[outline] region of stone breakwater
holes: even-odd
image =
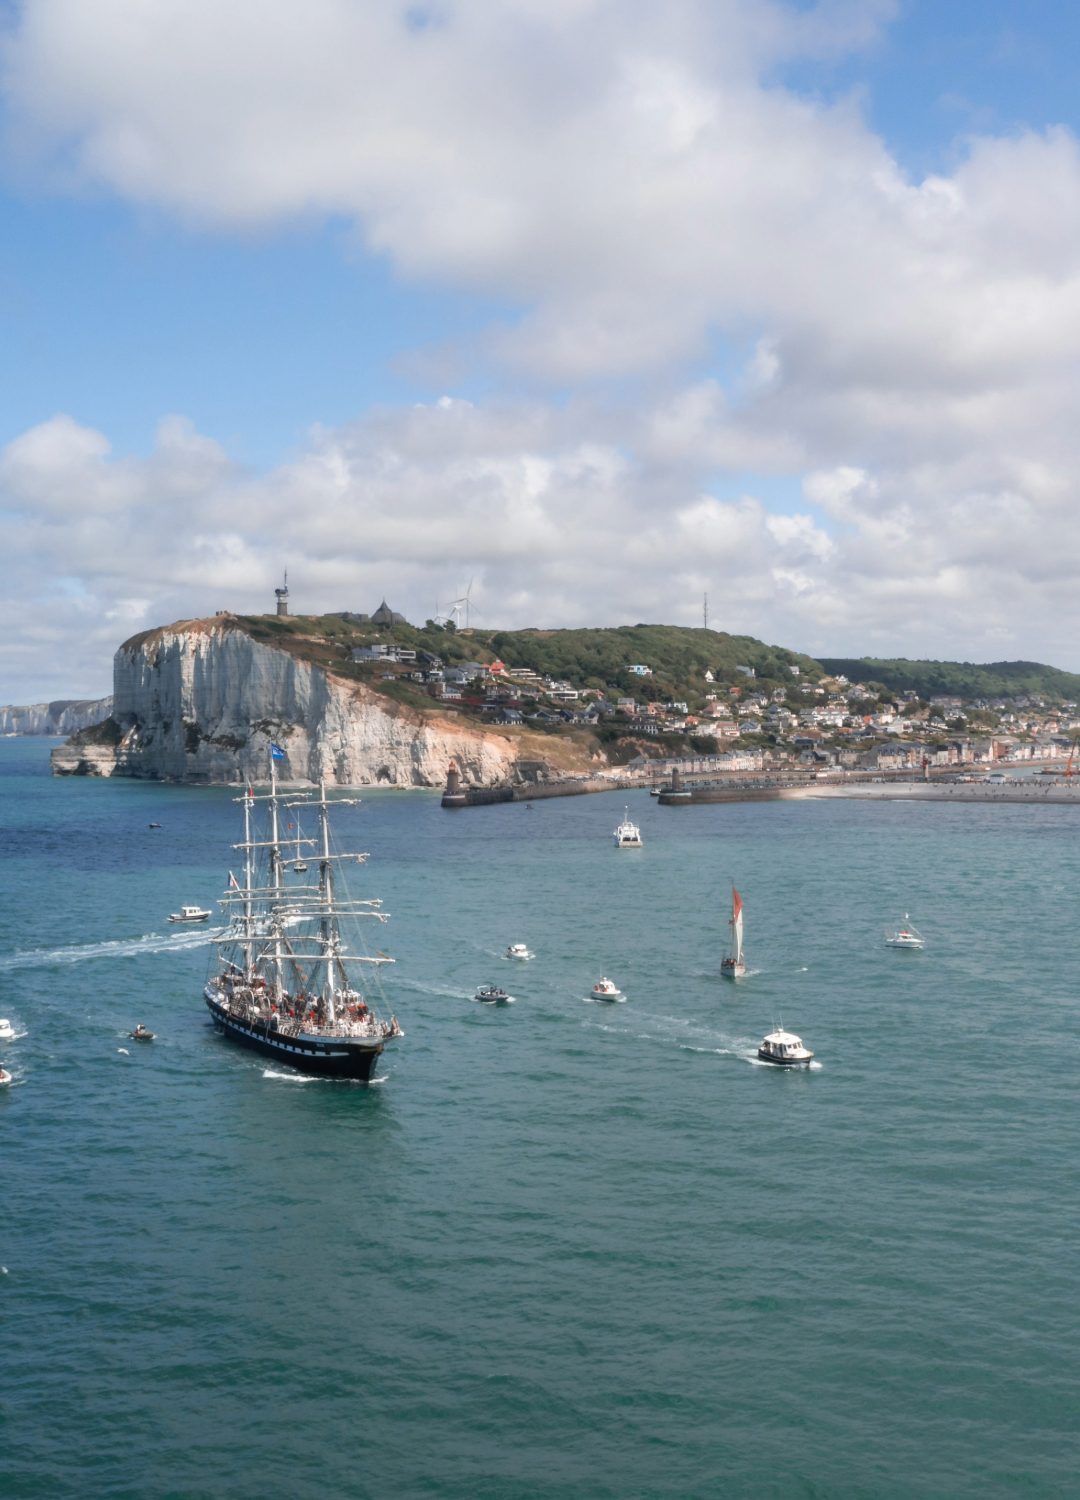
[[[1064,781],[1019,780],[1000,783],[960,783],[909,781],[858,781],[845,779],[828,782],[800,782],[778,779],[768,782],[685,784],[677,791],[663,790],[658,799],[660,805],[689,807],[711,803],[762,800],[831,799],[947,802],[973,804],[1062,805],[1080,807],[1080,778]]]
[[[0,706],[0,735],[20,735],[43,736],[70,735],[82,729],[97,725],[109,717],[112,711],[112,697],[97,700],[63,700],[23,706],[8,705]]]
[[[843,798],[859,800],[894,800],[991,804],[1052,805],[1080,806],[1080,778],[1054,781],[1025,779],[1001,783],[932,783],[915,782],[824,784],[813,785],[784,795],[814,798]]]
[[[452,760],[471,784],[489,785],[513,779],[518,750],[512,737],[457,723],[433,712],[429,717],[371,689],[253,639],[228,616],[210,620],[184,622],[133,638],[115,653],[112,714],[103,724],[82,731],[52,753],[53,774],[123,776],[205,783],[239,783],[268,777],[272,741],[285,752],[277,767],[281,781],[431,788],[445,783]]]

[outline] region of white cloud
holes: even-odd
[[[807,501],[840,521],[832,536],[807,513],[775,514],[751,493],[725,503],[701,488],[711,458],[707,443],[696,467],[684,448],[677,464],[634,444],[630,418],[620,440],[596,441],[594,410],[521,401],[478,404],[448,399],[428,406],[378,411],[341,429],[319,431],[295,460],[263,476],[240,471],[191,429],[167,422],[150,458],[112,457],[104,437],[59,417],[16,440],[0,457],[0,543],[11,560],[1,615],[11,672],[0,696],[18,698],[106,690],[108,660],[120,637],[162,621],[215,611],[265,612],[286,563],[296,612],[373,608],[383,596],[420,622],[474,578],[479,623],[497,625],[698,622],[704,589],[717,626],[828,654],[850,650],[931,652],[945,630],[957,656],[996,655],[1006,639],[1022,654],[1080,667],[1074,645],[1080,618],[1073,582],[1080,559],[1080,525],[1043,469],[1000,471],[995,486],[985,482],[993,466],[928,468],[914,476],[922,493],[908,493],[911,474],[872,476],[853,468],[817,472],[806,481]]]
[[[112,458],[106,438],[61,417],[16,440],[0,462],[6,540],[27,558],[25,598],[42,598],[40,620],[98,620],[145,599],[147,615],[263,606],[283,561],[312,606],[364,606],[385,592],[420,617],[476,571],[484,619],[516,624],[663,618],[695,622],[704,586],[724,624],[823,652],[871,650],[979,657],[1011,639],[1022,653],[1080,667],[1073,588],[1080,555],[1080,450],[1074,424],[1080,344],[1080,153],[1064,128],[972,139],[954,172],[912,182],[867,127],[855,103],[808,101],[767,80],[778,62],[862,46],[888,19],[892,7],[855,0],[799,11],[765,0],[548,0],[459,0],[413,11],[383,2],[257,0],[26,0],[3,51],[11,145],[60,185],[97,186],[219,229],[240,230],[340,214],[403,275],[479,290],[524,308],[517,324],[487,331],[484,352],[502,362],[507,388],[534,394],[554,379],[571,393],[565,406],[539,396],[373,412],[345,428],[315,433],[306,452],[266,477],[243,473],[180,419],[169,419],[150,460]],[[757,498],[746,473],[803,479],[806,504],[834,524],[831,534],[802,506],[783,516]],[[711,497],[717,471],[738,474],[746,495],[732,503]],[[104,652],[107,627],[82,631],[85,670]],[[83,593],[34,590],[50,572],[82,580]],[[723,386],[708,367],[718,342],[731,375]]]

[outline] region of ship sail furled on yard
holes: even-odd
[[[372,995],[361,988],[360,973],[369,974],[377,987],[379,966],[392,960],[360,951],[359,935],[365,921],[386,922],[379,900],[357,900],[348,893],[342,865],[366,861],[367,855],[339,852],[332,846],[329,819],[332,806],[321,781],[318,795],[285,800],[279,794],[272,762],[269,794],[257,797],[251,788],[238,800],[244,809],[244,841],[234,847],[244,856],[243,883],[230,874],[229,889],[220,902],[229,924],[217,938],[218,966],[203,992],[216,1027],[229,1039],[305,1073],[367,1082],[385,1045],[403,1035],[394,1016],[384,1021],[373,1008]],[[286,807],[298,819],[303,808],[318,813],[318,838],[304,839],[281,826]],[[289,867],[284,850],[303,844],[313,849],[312,872],[298,859]],[[298,863],[305,878],[295,879]]]

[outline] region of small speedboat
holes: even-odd
[[[16,1034],[9,1020],[0,1018],[0,1040],[8,1040],[15,1039]]]
[[[306,873],[308,869],[308,865],[302,861],[295,861],[291,867],[294,873]]]
[[[154,829],[160,829],[163,825],[159,822],[149,822],[149,828]]]
[[[191,923],[207,921],[213,913],[209,910],[200,908],[194,905],[183,905],[180,912],[170,914],[167,920],[171,923]]]
[[[624,813],[624,820],[614,832],[616,847],[621,848],[641,848],[643,844],[639,828],[630,821],[627,807]]]
[[[479,1001],[492,1004],[512,1002],[512,997],[500,987],[495,985],[487,985],[478,989],[475,998]]]
[[[148,1031],[140,1022],[134,1031],[127,1033],[130,1039],[141,1041],[153,1041],[155,1036],[154,1032]]]
[[[527,960],[534,958],[534,954],[528,950],[527,945],[523,943],[514,943],[508,946],[505,956],[510,959]]]
[[[910,917],[906,913],[903,925],[886,933],[886,946],[903,949],[918,950],[922,949],[924,945],[924,938],[910,922]]]
[[[614,1000],[622,998],[622,993],[609,978],[603,977],[593,986],[591,993],[592,998],[596,1000]]]
[[[767,1035],[758,1049],[758,1058],[764,1062],[785,1066],[805,1065],[811,1061],[814,1054],[803,1046],[802,1039],[781,1029]]]
[[[0,1086],[6,1086],[11,1084],[12,1080],[12,1074],[0,1067]]]

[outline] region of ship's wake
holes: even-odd
[[[597,1021],[583,1020],[582,1024],[591,1028],[649,1043],[698,1054],[718,1056],[729,1056],[753,1065],[774,1066],[770,1064],[761,1064],[757,1056],[758,1041],[745,1037],[739,1037],[708,1027],[688,1018],[657,1015],[655,1019],[657,1029],[630,1032],[625,1025],[604,1025]]]
[[[137,939],[119,940],[65,947],[49,950],[30,950],[0,955],[0,972],[20,969],[116,958],[136,958],[147,954],[170,953],[203,947],[212,939],[204,930],[197,935],[147,934]]]

